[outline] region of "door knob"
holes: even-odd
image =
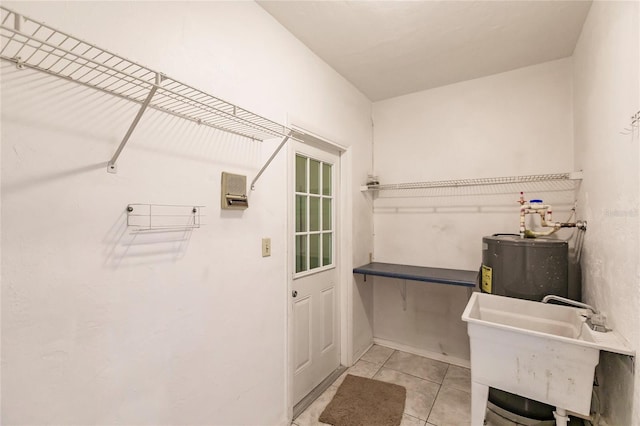
[[[297,297],[298,293],[295,289],[293,292],[292,290],[292,297],[295,297],[293,298]]]

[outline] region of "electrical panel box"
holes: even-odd
[[[246,176],[222,172],[221,187],[221,208],[228,210],[243,210],[248,208],[248,200],[247,193]]]

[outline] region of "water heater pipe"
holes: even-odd
[[[519,202],[521,206],[520,211],[520,237],[522,238],[526,237],[533,238],[550,235],[562,228],[576,227],[581,230],[586,230],[586,222],[583,221],[569,222],[575,215],[575,205],[573,208],[570,216],[567,222],[554,222],[552,218],[552,207],[546,204],[525,202],[523,192],[520,192],[520,198]],[[544,231],[534,231],[526,228],[525,217],[529,214],[538,214],[541,219],[541,226],[545,228],[551,228]]]

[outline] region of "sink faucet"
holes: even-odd
[[[547,303],[552,300],[558,301],[566,304],[581,308],[587,309],[592,312],[586,315],[587,320],[586,323],[592,330],[600,332],[605,332],[610,331],[606,326],[606,316],[600,312],[590,305],[570,299],[559,296],[553,295],[548,295],[543,298],[542,303]]]
[[[591,310],[594,315],[600,314],[597,310],[591,306],[587,304],[570,299],[559,296],[553,295],[548,295],[543,298],[542,303],[547,303],[552,300],[558,301],[570,305],[582,308]]]

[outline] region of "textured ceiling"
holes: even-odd
[[[519,68],[572,55],[573,50],[590,7],[591,1],[258,1],[260,5],[300,40],[371,99],[375,101]]]

